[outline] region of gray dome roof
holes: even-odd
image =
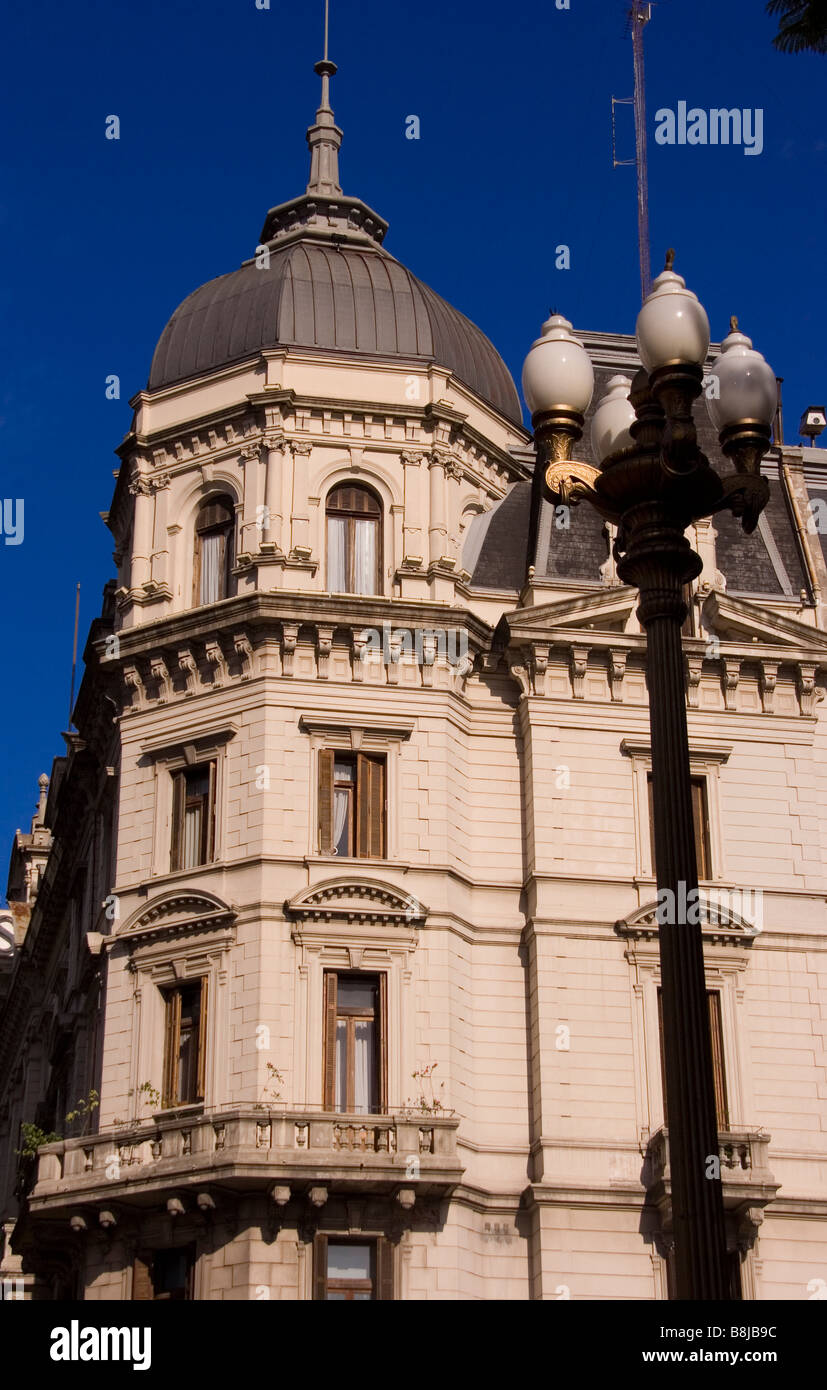
[[[506,366],[483,332],[377,245],[329,244],[307,236],[270,249],[269,269],[249,263],[200,287],[171,316],[154,353],[148,387],[154,390],[251,356],[264,348],[287,345],[428,360],[443,366],[510,420],[523,423],[517,390]]]

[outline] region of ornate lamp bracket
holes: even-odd
[[[597,502],[594,484],[600,472],[599,468],[571,458],[573,447],[582,436],[583,416],[561,408],[546,413],[535,419],[535,437],[538,447],[538,465],[545,468],[544,479],[546,487],[552,498],[559,498],[564,505],[575,505],[584,498]]]
[[[545,474],[545,484],[552,497],[559,497],[564,505],[575,505],[585,497],[595,503],[597,499],[594,484],[600,470],[590,465],[574,460],[563,460],[549,464]]]

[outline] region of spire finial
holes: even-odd
[[[342,189],[339,183],[338,160],[338,151],[341,145],[342,131],[336,126],[330,101],[330,79],[337,71],[336,65],[328,57],[329,15],[329,0],[325,0],[324,29],[324,58],[314,65],[314,71],[322,78],[321,102],[316,114],[316,123],[307,131],[307,139],[311,152],[311,166],[307,192],[312,194],[341,195]]]

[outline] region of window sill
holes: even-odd
[[[170,869],[151,874],[151,881],[153,885],[182,880],[192,875],[215,870],[219,871],[224,869],[226,862],[222,859],[214,859],[190,868],[173,870]]]
[[[396,858],[360,857],[348,857],[336,855],[319,853],[305,856],[304,861],[305,865],[309,867],[315,864],[325,864],[341,866],[345,866],[349,869],[357,867],[363,867],[386,868],[390,866],[407,873],[411,864],[403,862]]]
[[[152,1118],[154,1122],[159,1124],[165,1121],[179,1122],[185,1120],[197,1118],[203,1115],[205,1111],[205,1104],[202,1100],[194,1103],[177,1105],[154,1112]]]

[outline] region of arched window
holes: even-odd
[[[381,506],[375,495],[365,487],[346,483],[333,488],[327,499],[327,585],[330,593],[373,594],[380,592],[381,544]]]
[[[233,562],[234,504],[232,498],[226,495],[210,497],[201,504],[196,521],[195,534],[194,602],[198,606],[215,602],[229,595]]]

